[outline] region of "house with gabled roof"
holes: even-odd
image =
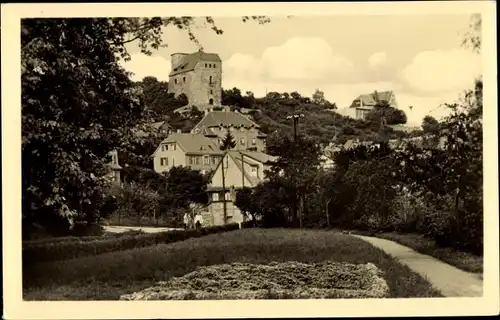
[[[267,135],[260,131],[260,126],[247,117],[238,112],[227,111],[215,111],[211,112],[208,112],[191,131],[190,133],[201,134],[211,139],[216,143],[220,143],[224,138],[227,132],[230,131],[236,142],[235,150],[264,151],[265,147],[265,140]]]
[[[245,218],[238,207],[234,205],[237,191],[244,187],[248,187],[253,188],[265,180],[265,171],[276,158],[261,152],[229,150],[224,153],[222,159],[211,174],[210,183],[207,188],[209,195],[209,203],[202,214],[205,225],[221,225],[231,223],[241,223],[245,221]],[[226,205],[225,215],[224,212],[224,201]]]
[[[354,99],[349,107],[340,109],[337,112],[342,115],[345,116],[360,120],[364,120],[372,109],[373,109],[378,102],[384,102],[388,103],[391,107],[398,108],[398,104],[396,100],[395,93],[392,91],[384,91],[380,92],[375,92],[368,94],[362,94],[358,96]]]
[[[215,169],[221,158],[223,153],[218,146],[212,139],[208,138],[201,134],[185,133],[173,133],[161,142],[153,154],[154,170],[159,173],[168,171],[174,166],[185,166],[195,170],[199,170],[203,173],[208,172]]]
[[[164,121],[160,121],[141,125],[144,127],[150,132],[155,132],[158,136],[162,137],[166,137],[174,131],[173,127],[168,124],[168,122]],[[133,129],[133,130],[136,136],[141,137],[147,137],[150,135],[146,131],[139,128]]]
[[[221,88],[222,72],[222,62],[218,54],[212,53],[206,53],[201,50],[194,53],[175,53],[171,55],[171,71],[169,75],[168,91],[174,93],[175,97],[184,94],[187,96],[189,104],[181,110],[190,110],[191,106],[196,106],[200,111],[211,110],[215,107],[221,107],[222,86]]]

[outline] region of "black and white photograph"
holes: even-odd
[[[67,303],[67,311],[47,313],[47,318],[86,318],[86,311],[101,319],[113,315],[148,317],[174,317],[165,306],[151,315],[137,311],[148,302],[177,304],[175,317],[195,317],[196,302],[208,310],[213,302],[214,315],[255,316],[252,304],[273,303],[286,315],[303,314],[299,303],[322,303],[316,316],[338,316],[358,312],[377,317],[376,304],[398,305],[403,315],[406,303],[429,303],[429,309],[447,306],[449,315],[459,312],[498,313],[498,202],[496,69],[495,4],[489,1],[400,2],[376,3],[221,3],[217,3],[109,4],[2,4],[2,153],[4,213],[4,285],[12,284],[17,307],[9,309],[28,318],[45,318],[23,303]],[[109,310],[99,315],[94,307],[108,301]]]

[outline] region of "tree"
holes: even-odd
[[[227,130],[226,134],[223,140],[222,141],[220,148],[220,150],[224,151],[232,149],[236,147],[236,143],[232,134],[230,131],[231,130]]]
[[[312,100],[311,102],[318,105],[323,106],[328,109],[337,109],[336,105],[334,102],[333,104],[331,103],[327,100],[325,98],[324,92],[319,90],[320,89],[316,89],[312,96]]]
[[[277,157],[277,160],[271,165],[269,170],[266,174],[269,179],[276,185],[280,185],[291,198],[285,202],[290,205],[291,218],[293,226],[301,226],[303,216],[307,215],[305,202],[308,200],[308,196],[315,190],[315,186],[313,182],[316,178],[320,165],[320,156],[321,152],[319,144],[315,140],[303,135],[299,134],[296,140],[288,134],[284,133],[278,133],[271,136],[267,143],[266,149],[269,154]]]
[[[439,123],[434,117],[428,115],[424,117],[422,124],[422,128],[425,133],[430,133],[434,134],[438,132],[440,128],[440,124]]]
[[[254,227],[256,224],[256,219],[260,214],[258,206],[257,199],[254,197],[252,189],[248,187],[244,187],[236,193],[235,205],[239,208],[244,216],[250,216],[253,222]]]
[[[198,171],[192,170],[186,167],[176,166],[170,169],[167,174],[167,184],[165,190],[165,204],[170,208],[188,208],[191,203],[204,204],[208,203],[208,196],[206,192],[207,185],[209,181],[207,176],[203,175]]]
[[[375,126],[391,125],[404,124],[408,121],[404,111],[390,106],[384,102],[378,102],[375,106],[369,113],[367,117],[368,121],[372,122]]]
[[[56,219],[64,220],[69,227],[76,219],[88,222],[98,221],[101,215],[100,208],[104,200],[106,166],[110,159],[109,152],[115,149],[126,148],[136,137],[132,130],[145,115],[144,98],[140,88],[132,83],[127,72],[118,63],[120,59],[131,60],[125,44],[136,42],[143,53],[148,54],[162,46],[162,28],[170,26],[187,30],[190,38],[199,45],[199,41],[191,30],[196,21],[193,17],[145,18],[23,19],[21,27],[22,87],[22,155],[23,217],[26,221],[50,224]],[[243,17],[243,21],[253,20],[263,23],[269,22],[269,18],[260,16]],[[211,17],[205,17],[207,25],[218,34],[222,34]]]

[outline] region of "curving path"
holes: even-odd
[[[430,283],[446,297],[481,297],[483,294],[483,282],[476,274],[467,272],[450,265],[430,256],[419,253],[410,248],[389,240],[372,237],[357,235],[352,235],[365,241],[382,250],[393,257],[399,262],[407,266],[415,272],[426,278]]]

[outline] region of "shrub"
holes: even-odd
[[[198,229],[162,232],[158,233],[130,235],[111,237],[66,238],[66,240],[46,241],[33,242],[23,244],[23,264],[30,264],[40,262],[64,260],[91,255],[96,255],[108,252],[119,251],[141,247],[151,246],[156,244],[180,241],[195,237],[239,229],[239,225],[236,223],[223,226],[216,226]]]

